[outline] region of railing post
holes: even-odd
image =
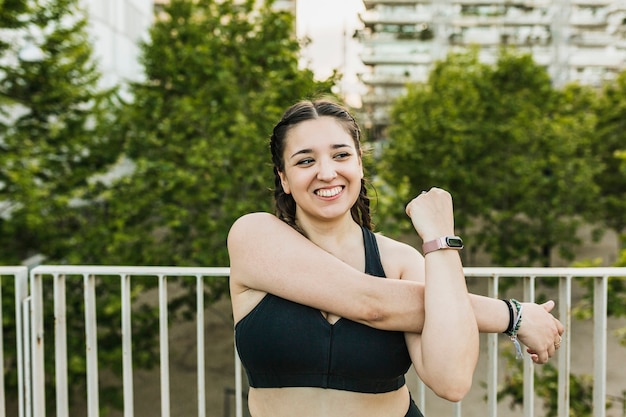
[[[561,346],[558,353],[558,417],[569,417],[570,401],[570,386],[569,375],[570,377],[571,334],[565,333],[562,338]],[[559,319],[568,332],[571,327],[571,288],[572,276],[565,276],[559,278],[559,298],[558,303],[559,315]]]
[[[4,368],[4,336],[2,323],[4,323],[2,313],[3,309],[2,294],[2,275],[0,270],[0,417],[7,417],[5,412],[6,408],[5,394],[6,390],[5,391],[4,377],[5,373]]]
[[[30,375],[31,379],[32,394],[31,403],[34,417],[45,417],[46,408],[45,405],[45,379],[44,356],[44,334],[43,301],[42,275],[31,272],[31,283],[30,287],[31,293],[30,310],[31,326],[30,331],[31,335],[30,340],[32,374]]]
[[[205,382],[205,353],[204,349],[205,337],[204,324],[205,320],[204,315],[204,281],[202,275],[196,275],[196,312],[196,328],[197,350],[197,380],[198,402],[198,417],[206,417],[206,405]]]
[[[607,345],[607,306],[608,276],[594,277],[594,362],[593,401],[593,417],[605,417],[606,413],[606,367],[607,363],[606,359]]]
[[[235,341],[234,345],[235,363],[235,417],[243,417],[243,401],[242,378],[242,365],[238,353]]]
[[[55,353],[56,403],[57,417],[69,417],[69,411],[68,383],[67,348],[66,309],[66,297],[65,276],[61,274],[53,274],[54,280],[53,284],[54,290],[54,309],[55,347]]]
[[[492,333],[487,334],[487,356],[488,360],[487,379],[487,417],[497,417],[497,409],[498,369],[498,334]],[[488,285],[488,296],[492,298],[497,298],[499,295],[499,275],[495,275],[489,278]]]
[[[134,393],[133,376],[132,353],[132,336],[131,313],[131,280],[130,276],[126,274],[122,274],[120,280],[121,280],[122,322],[122,351],[123,373],[123,391],[124,417],[134,417]]]
[[[160,364],[161,386],[161,417],[170,417],[170,394],[169,355],[169,342],[168,319],[168,301],[167,278],[164,274],[158,275],[159,301],[160,344]]]
[[[98,362],[97,335],[96,300],[95,293],[95,276],[91,274],[83,274],[84,284],[85,334],[86,338],[87,386],[87,409],[88,417],[97,417],[99,414],[99,391]]]
[[[524,394],[523,402],[524,406],[524,417],[534,417],[534,365],[529,355],[524,355],[523,363],[524,375],[524,386],[523,390]],[[529,302],[534,302],[535,298],[535,276],[530,276],[523,279],[524,285],[524,301]]]
[[[24,267],[18,270],[15,276],[15,304],[16,338],[18,381],[18,417],[26,417],[26,408],[31,406],[26,401],[26,396],[27,390],[25,372],[31,373],[29,366],[26,370],[26,359],[29,354],[25,349],[24,341],[29,337],[28,329],[29,317],[26,313],[25,306],[29,308],[28,303],[28,269]]]

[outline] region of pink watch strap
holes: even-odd
[[[442,249],[450,249],[459,250],[463,248],[463,243],[461,238],[457,236],[445,236],[424,243],[422,247],[423,251],[423,256],[431,252],[436,251]]]
[[[443,248],[444,246],[442,239],[446,239],[444,237],[433,240],[424,243],[422,247],[423,251],[423,255],[425,255],[431,252],[433,252]]]

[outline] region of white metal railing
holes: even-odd
[[[593,326],[593,417],[605,417],[606,413],[605,405],[607,393],[606,387],[607,353],[607,301],[609,277],[617,277],[626,278],[626,268],[465,268],[466,277],[484,277],[489,279],[489,296],[498,297],[499,279],[522,278],[524,291],[524,301],[535,301],[536,279],[555,276],[559,279],[558,312],[558,317],[567,329],[571,329],[572,287],[572,279],[578,277],[594,277]],[[570,399],[570,385],[571,335],[565,335],[558,356],[558,417],[569,417]],[[497,335],[491,333],[488,337],[488,378],[487,389],[488,405],[487,416],[497,417]],[[533,385],[534,379],[533,364],[529,356],[524,356],[524,417],[534,417],[534,398]]]
[[[67,333],[65,311],[65,280],[82,278],[84,285],[87,373],[87,416],[92,417],[99,416],[97,323],[96,310],[96,277],[120,278],[123,348],[122,371],[124,407],[124,417],[134,417],[134,399],[131,327],[132,310],[130,289],[132,278],[151,276],[158,280],[158,296],[160,335],[161,417],[170,417],[170,392],[167,283],[169,277],[196,277],[196,325],[198,417],[205,417],[206,403],[205,395],[204,318],[205,307],[203,299],[205,280],[209,277],[229,277],[229,268],[101,266],[54,266],[47,265],[34,268],[29,275],[25,267],[0,267],[0,279],[4,276],[13,277],[15,290],[15,313],[17,332],[18,401],[19,417],[45,417],[45,387],[43,315],[43,280],[52,278],[54,289],[55,406],[57,417],[69,417],[67,366]],[[567,329],[571,329],[572,280],[577,277],[594,277],[593,397],[593,417],[605,417],[607,350],[607,293],[609,277],[626,277],[626,268],[465,268],[466,276],[488,279],[488,297],[498,297],[501,280],[516,279],[523,284],[523,301],[534,301],[537,281],[547,277],[558,277],[558,316]],[[569,417],[571,339],[568,334],[564,339],[558,354],[558,417]],[[487,400],[485,416],[497,417],[498,361],[498,334],[487,335]],[[524,417],[534,417],[534,366],[527,354],[524,360]],[[235,412],[237,417],[243,417],[242,369],[240,362],[235,352]],[[426,388],[420,383],[416,398],[421,409],[426,411]],[[0,384],[0,417],[4,417],[5,390],[3,380]],[[453,416],[462,416],[463,402],[454,404]],[[0,334],[0,353],[2,353],[4,335]],[[0,360],[0,370],[4,376],[3,360]],[[3,306],[0,302],[0,320]]]
[[[71,276],[82,276],[84,285],[87,373],[87,417],[99,416],[98,369],[96,298],[96,276],[116,276],[120,278],[122,321],[122,377],[124,400],[124,417],[134,417],[134,402],[131,321],[132,312],[130,284],[133,276],[154,276],[158,282],[161,417],[170,417],[170,386],[168,304],[168,277],[196,277],[196,320],[198,417],[206,417],[206,400],[204,342],[204,278],[209,277],[229,277],[229,268],[101,266],[38,266],[30,272],[30,288],[32,300],[32,379],[33,383],[31,404],[34,417],[44,417],[45,413],[43,314],[43,278],[52,275],[54,288],[56,399],[56,417],[69,417],[67,373],[67,355],[65,317],[65,279]],[[236,415],[242,417],[241,378],[236,377]],[[241,367],[237,361],[236,368]]]
[[[9,266],[0,268],[0,417],[6,417],[6,393],[4,377],[6,373],[4,368],[6,363],[4,346],[5,342],[14,343],[16,350],[15,364],[17,373],[18,395],[17,401],[20,412],[19,417],[24,417],[24,411],[30,395],[30,374],[24,370],[31,360],[24,352],[28,352],[29,337],[28,302],[28,269],[24,266]],[[8,300],[2,291],[2,287],[9,288],[5,283],[7,278],[12,278],[13,282],[9,284],[14,290],[14,297],[15,309],[14,313],[15,331],[15,340],[5,340],[4,329],[4,316],[7,312],[3,308]]]

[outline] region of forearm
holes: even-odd
[[[474,294],[470,294],[470,298],[479,331],[482,333],[503,333],[507,328],[509,324],[509,315],[508,308],[502,300],[498,299]]]
[[[425,319],[421,340],[421,358],[422,376],[425,381],[439,395],[454,401],[460,400],[471,387],[473,373],[477,362],[479,349],[478,328],[472,304],[467,289],[459,256],[456,251],[445,250],[428,254],[426,259],[425,312]],[[447,375],[441,379],[440,375]]]

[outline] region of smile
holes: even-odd
[[[319,189],[315,191],[315,194],[321,197],[329,198],[338,195],[343,189],[343,187],[339,186],[328,189]]]

